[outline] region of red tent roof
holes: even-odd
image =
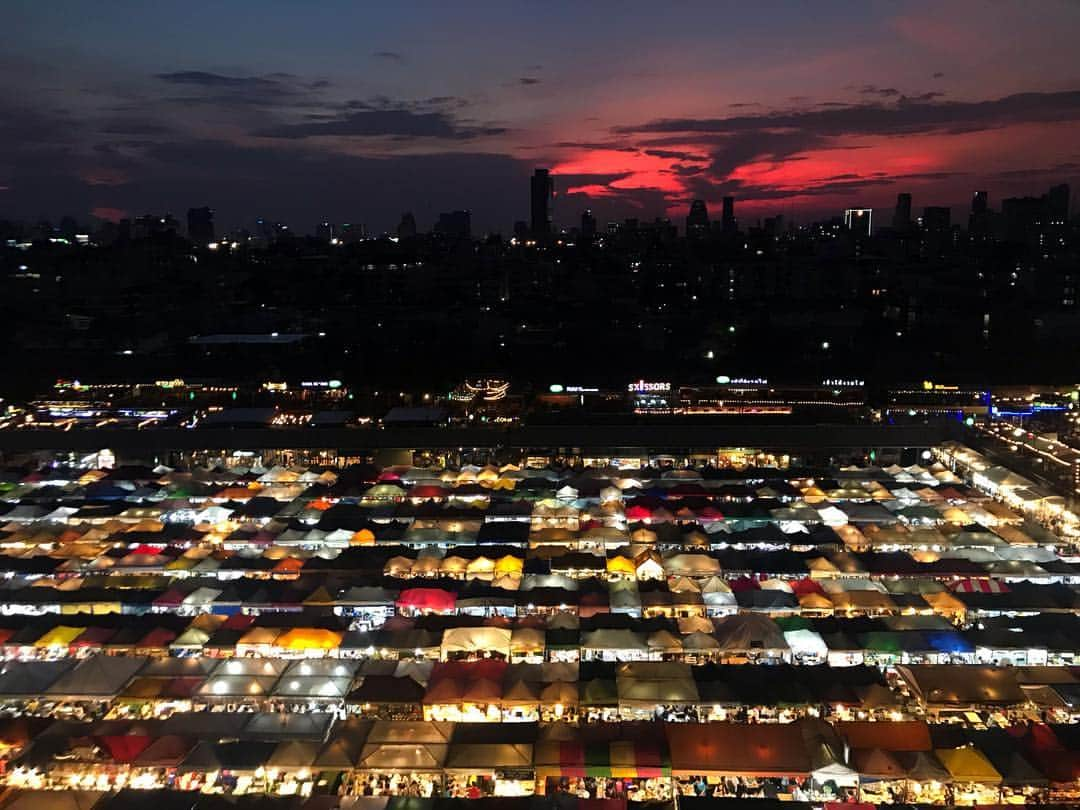
[[[456,604],[456,594],[438,588],[412,588],[401,591],[396,603],[398,607],[407,607],[420,610],[447,611],[453,610]]]
[[[95,737],[95,741],[108,752],[109,756],[117,763],[130,763],[150,745],[153,740],[150,736],[130,734],[132,735],[115,735]]]

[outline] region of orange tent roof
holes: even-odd
[[[286,557],[281,560],[274,566],[273,571],[277,573],[298,573],[304,565],[304,561],[293,557]]]
[[[276,639],[275,646],[290,650],[300,650],[335,649],[340,646],[342,639],[342,634],[330,630],[317,628],[293,628],[284,633]]]
[[[929,751],[933,747],[928,726],[923,720],[890,722],[886,724],[872,721],[842,721],[835,724],[836,731],[845,738],[851,748],[880,748],[887,751]]]

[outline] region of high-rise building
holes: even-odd
[[[586,209],[581,216],[581,223],[580,227],[581,235],[585,240],[590,240],[596,235],[597,229],[597,220],[590,209]]]
[[[214,210],[206,206],[198,208],[189,208],[187,212],[187,225],[188,237],[191,242],[204,246],[215,240],[215,233],[213,219]]]
[[[989,208],[987,191],[975,191],[973,195],[969,217],[968,226],[969,236],[975,241],[985,241],[991,236],[992,224],[992,214]]]
[[[901,193],[897,195],[897,200],[893,218],[893,227],[896,232],[906,232],[911,228],[912,197],[910,193]]]
[[[330,242],[335,236],[335,228],[333,223],[332,223],[326,221],[319,223],[316,229],[316,237],[320,240]]]
[[[696,199],[691,202],[689,213],[686,219],[686,236],[693,239],[705,237],[709,231],[709,220],[707,208],[705,201],[701,199]]]
[[[1051,224],[1064,224],[1068,219],[1070,195],[1070,188],[1068,184],[1060,184],[1051,188],[1046,196],[1048,218]]]
[[[397,227],[397,236],[401,239],[409,239],[414,238],[417,234],[417,227],[414,215],[410,212],[404,212]]]
[[[1021,243],[1035,238],[1045,227],[1047,223],[1047,196],[1037,197],[1032,196],[1007,198],[1002,201],[1002,218],[1004,222],[1004,235],[1007,241],[1015,243]]]
[[[722,205],[722,210],[721,229],[724,234],[731,234],[737,232],[737,224],[734,207],[735,203],[734,197],[728,196],[723,198]]]
[[[471,238],[471,212],[467,210],[457,210],[450,212],[444,212],[439,215],[435,230],[440,234],[444,236],[461,239]]]
[[[537,168],[534,172],[530,182],[531,218],[531,230],[534,237],[545,237],[551,233],[552,227],[552,202],[554,194],[554,184],[548,169]]]
[[[872,209],[864,208],[850,208],[845,210],[843,220],[845,228],[849,231],[860,236],[867,236],[871,235],[872,229]]]
[[[946,206],[928,206],[923,209],[922,222],[923,231],[936,233],[949,231],[951,227],[951,209]]]
[[[363,240],[367,236],[366,227],[363,223],[343,223],[335,227],[333,236],[342,244],[352,244]]]

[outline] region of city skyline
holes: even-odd
[[[818,5],[812,15],[781,6],[734,10],[690,4],[668,19],[640,9],[545,9],[482,7],[463,11],[424,7],[422,32],[401,12],[325,4],[316,12],[236,5],[224,10],[193,3],[178,12],[119,5],[89,13],[75,4],[20,8],[13,15],[16,37],[3,60],[10,80],[0,99],[7,121],[0,129],[0,218],[96,216],[106,219],[209,205],[222,228],[265,215],[311,232],[320,221],[364,222],[375,233],[392,230],[406,210],[426,228],[444,211],[471,210],[474,231],[509,231],[529,214],[528,177],[547,166],[556,179],[552,213],[555,226],[572,227],[587,208],[602,222],[628,217],[684,219],[692,199],[705,199],[712,217],[732,195],[745,221],[781,214],[804,221],[860,207],[892,210],[898,192],[912,193],[915,207],[952,206],[958,222],[976,189],[989,189],[991,205],[1080,177],[1080,83],[1070,45],[1080,11],[1069,4],[1046,4],[1035,17],[1019,9],[952,4],[944,8]]]

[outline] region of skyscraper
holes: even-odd
[[[206,206],[198,208],[189,208],[187,214],[187,225],[188,237],[191,242],[204,246],[214,241],[215,235],[213,220],[213,210]]]
[[[905,232],[911,228],[912,197],[910,193],[901,193],[897,195],[897,200],[893,218],[893,227],[896,232]]]
[[[872,231],[872,209],[864,208],[850,208],[845,210],[843,219],[845,228],[855,234],[861,236],[870,236]]]
[[[581,223],[580,227],[581,235],[585,240],[590,240],[596,235],[597,225],[597,220],[590,209],[586,209],[581,216]]]
[[[1051,188],[1046,196],[1047,202],[1047,211],[1049,221],[1054,224],[1064,224],[1068,219],[1070,195],[1070,188],[1068,184],[1059,184]]]
[[[397,229],[397,236],[401,239],[409,239],[414,238],[417,234],[417,227],[415,218],[411,211],[403,213]]]
[[[686,236],[689,238],[703,238],[708,234],[709,228],[709,220],[707,208],[705,201],[700,199],[696,199],[691,202],[689,213],[686,219]]]
[[[987,191],[974,191],[968,225],[969,234],[975,241],[984,241],[990,236],[991,226],[991,213],[989,209]]]
[[[534,171],[531,181],[531,230],[534,237],[546,237],[551,233],[552,225],[552,201],[554,194],[553,181],[548,169],[538,169]]]
[[[951,227],[951,209],[946,206],[928,206],[923,209],[922,224],[923,230],[927,232],[947,232]]]
[[[445,236],[460,239],[471,239],[471,212],[467,210],[456,210],[454,211],[441,213],[435,227],[436,232]]]
[[[731,234],[737,232],[737,222],[735,218],[734,206],[735,202],[734,197],[728,196],[723,198],[721,227],[724,234]]]

